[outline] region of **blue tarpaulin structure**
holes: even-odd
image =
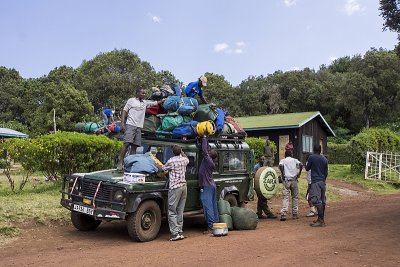
[[[0,128],[0,138],[26,138],[30,137],[28,135],[21,132],[6,128]]]

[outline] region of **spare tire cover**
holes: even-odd
[[[258,195],[261,195],[268,199],[272,198],[276,193],[278,188],[278,177],[276,172],[273,168],[269,167],[262,167],[257,170],[257,171],[255,175],[254,182],[255,191],[256,191]]]

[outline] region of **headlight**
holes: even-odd
[[[114,193],[113,199],[116,201],[121,201],[124,197],[124,192],[122,190],[118,190],[114,192]]]

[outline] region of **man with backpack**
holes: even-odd
[[[278,217],[272,213],[268,206],[268,201],[263,195],[258,193],[258,191],[256,191],[257,195],[257,215],[259,219],[275,219]],[[264,166],[266,159],[265,161],[265,156],[261,155],[259,158],[258,163],[254,166],[253,171],[254,175],[255,175],[259,168],[263,166]],[[265,215],[262,214],[264,211]]]

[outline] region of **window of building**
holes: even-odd
[[[312,136],[307,135],[303,135],[302,137],[303,151],[303,152],[307,152],[312,153],[313,151],[313,140]]]

